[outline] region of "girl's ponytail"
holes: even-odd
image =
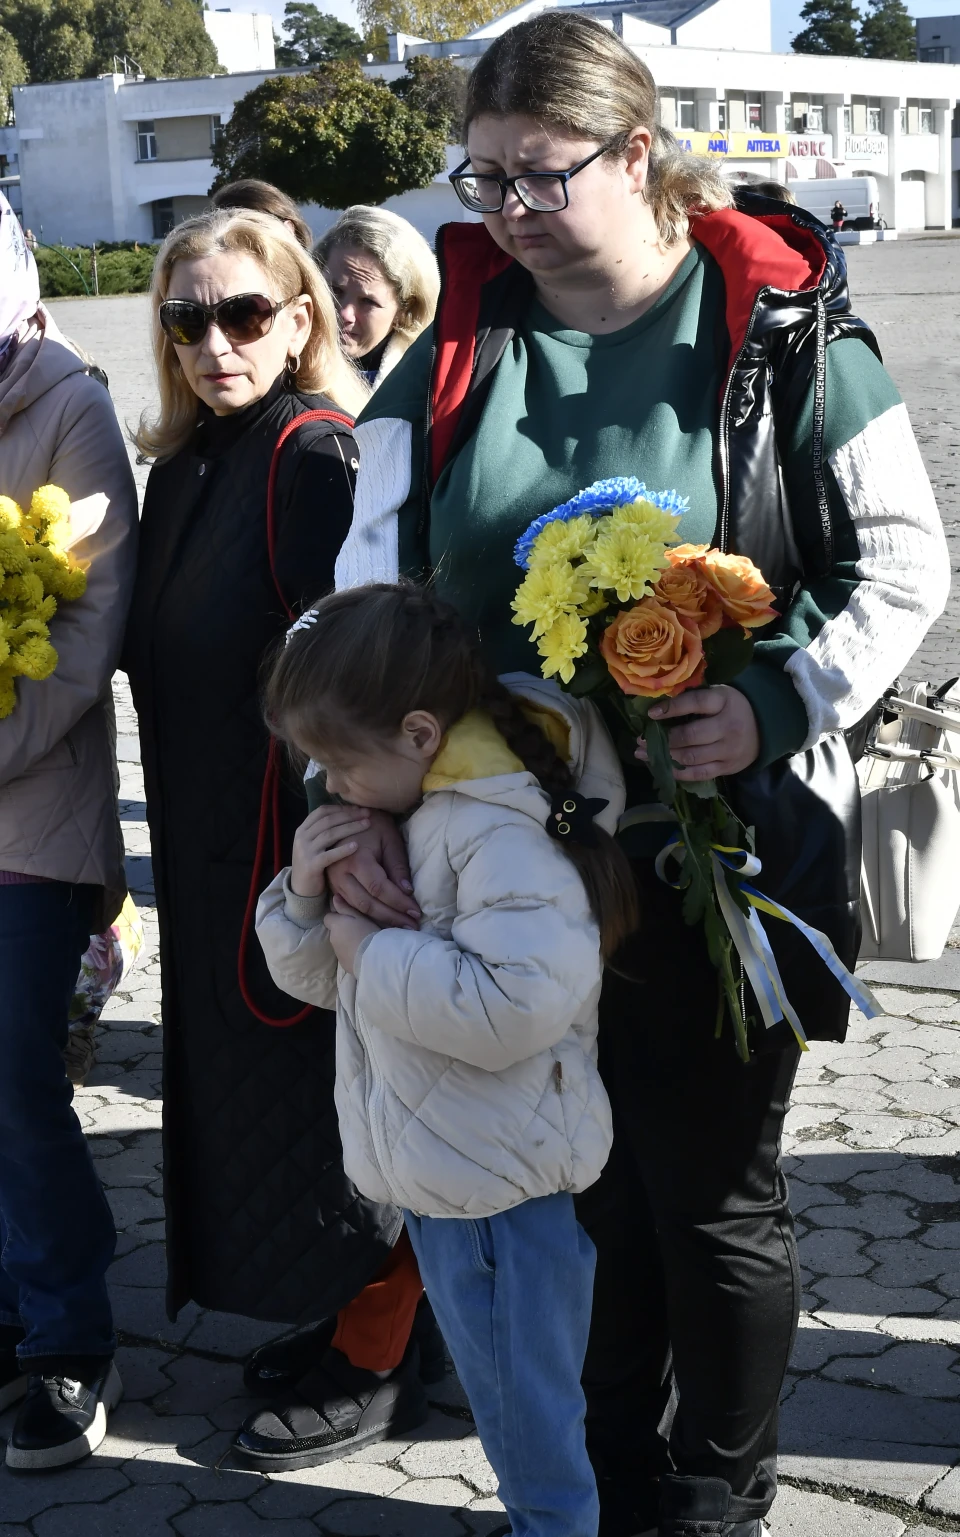
[[[639,924],[639,913],[635,880],[628,860],[619,845],[603,828],[593,822],[592,827],[595,841],[589,846],[571,836],[563,839],[563,848],[579,872],[600,930],[603,957],[608,960]],[[488,713],[507,744],[553,800],[560,800],[575,788],[570,767],[538,727],[527,719],[518,700],[497,678],[485,677],[476,704]]]

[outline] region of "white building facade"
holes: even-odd
[[[904,62],[771,53],[769,0],[598,0],[578,7],[617,31],[648,65],[660,89],[662,121],[689,151],[721,158],[732,174],[750,173],[781,181],[819,177],[875,176],[886,225],[897,229],[947,228],[960,222],[959,62]],[[212,148],[236,101],[275,71],[261,70],[190,79],[141,80],[115,75],[93,80],[19,87],[14,92],[16,130],[8,130],[8,161],[16,135],[24,223],[45,241],[71,243],[160,239],[176,222],[206,206],[213,173]],[[406,58],[421,53],[447,57],[469,69],[497,34],[556,1],[531,0],[467,39],[441,44],[403,37],[391,38],[391,62],[367,70],[390,79],[403,73]],[[387,205],[408,218],[430,239],[441,222],[471,218],[456,200],[443,172],[430,187],[390,200]],[[308,206],[303,213],[318,235],[337,217],[336,212]],[[447,170],[463,154],[451,146]]]

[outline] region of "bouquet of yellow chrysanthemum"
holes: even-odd
[[[746,1061],[749,1049],[735,950],[768,1027],[787,1017],[802,1046],[806,1044],[801,1023],[788,1001],[756,908],[798,926],[864,1012],[880,1013],[873,997],[845,968],[825,936],[758,892],[751,882],[761,869],[748,833],[712,781],[677,783],[666,727],[648,714],[652,703],[695,688],[731,682],[752,660],[753,630],[775,620],[774,595],[751,560],[702,545],[678,544],[676,530],[688,502],[674,491],[652,492],[636,478],[616,478],[597,482],[531,524],[515,546],[514,560],[526,573],[513,602],[515,624],[532,626],[544,676],[556,676],[574,695],[604,698],[646,744],[650,769],[659,799],[672,810],[677,826],[656,862],[663,880],[672,861],[678,865],[685,920],[704,923],[707,946],[720,978],[718,1032],[726,1009],[732,1021],[738,1051]]]
[[[70,532],[70,497],[61,488],[50,484],[35,490],[29,507],[25,512],[9,497],[0,495],[0,719],[10,715],[16,706],[15,679],[20,676],[40,682],[50,676],[57,666],[58,656],[49,638],[49,623],[60,602],[77,600],[86,590],[86,574],[66,548]]]

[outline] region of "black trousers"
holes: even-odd
[[[592,1329],[585,1368],[588,1446],[601,1478],[631,1485],[640,1528],[657,1523],[657,1479],[662,1472],[724,1479],[733,1491],[727,1520],[743,1521],[767,1513],[775,1495],[778,1400],[795,1333],[800,1291],[794,1234],[780,1162],[780,1137],[800,1050],[781,1046],[744,1065],[737,1056],[729,1024],[716,1040],[717,981],[699,929],[684,925],[678,896],[656,878],[651,861],[636,861],[643,907],[642,927],[615,961],[633,980],[608,972],[600,1008],[600,1068],[613,1105],[615,1134],[612,1157],[599,1182],[578,1199],[578,1215],[598,1250]]]

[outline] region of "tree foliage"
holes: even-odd
[[[448,60],[435,59],[427,56],[414,56],[406,62],[405,75],[391,84],[394,94],[410,108],[421,113],[431,126],[445,132],[448,142],[458,137],[465,107],[467,73]]]
[[[860,32],[862,50],[868,57],[901,60],[916,60],[916,30],[915,23],[902,0],[869,0],[869,12],[864,17]]]
[[[114,56],[126,55],[137,62],[146,75],[184,76],[221,71],[214,46],[204,27],[202,13],[192,0],[0,0],[0,25],[12,35],[32,82],[83,78],[114,70]]]
[[[13,37],[5,28],[0,27],[0,127],[6,126],[10,119],[11,109],[11,93],[14,86],[24,83],[27,79],[27,68]]]
[[[857,28],[862,16],[851,0],[806,0],[800,15],[808,25],[792,39],[793,51],[810,54],[835,54],[855,56],[863,52]]]
[[[257,177],[274,183],[296,200],[340,209],[356,202],[380,203],[389,197],[427,185],[445,164],[446,128],[430,123],[424,113],[409,105],[380,78],[367,78],[355,62],[333,61],[300,75],[270,77],[237,102],[213,158],[219,174],[210,191],[238,178]]]
[[[368,35],[375,37],[397,32],[420,38],[439,41],[463,37],[513,8],[516,0],[357,0],[357,9]]]
[[[320,11],[310,0],[287,0],[284,11],[284,38],[275,36],[277,65],[282,68],[307,67],[340,58],[359,58],[363,49],[363,41],[354,29],[334,16]]]

